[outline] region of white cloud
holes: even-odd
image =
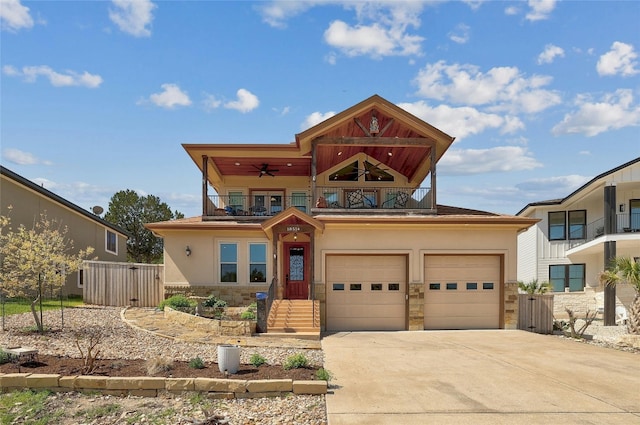
[[[597,71],[599,75],[614,75],[631,76],[639,73],[637,58],[638,56],[632,45],[616,41],[611,45],[611,50],[600,57],[597,64]]]
[[[318,112],[314,112],[308,116],[306,118],[300,127],[303,131],[312,127],[336,115],[335,111],[331,111],[324,113]]]
[[[157,6],[149,0],[111,0],[114,8],[109,10],[109,17],[118,27],[122,31],[137,37],[149,37],[151,34],[150,26],[153,19],[152,12]]]
[[[517,146],[502,146],[498,147],[485,149],[451,149],[442,158],[438,164],[438,172],[450,175],[464,175],[497,172],[504,172],[528,170],[532,170],[543,166],[538,162],[526,148]]]
[[[470,37],[470,28],[468,25],[461,23],[456,26],[455,30],[449,33],[449,38],[453,41],[459,44],[463,44],[467,43]]]
[[[534,198],[541,199],[550,199],[563,198],[577,189],[589,181],[592,177],[577,175],[568,175],[566,176],[557,176],[532,179],[515,185],[519,190],[530,193],[535,193],[541,195],[535,195]]]
[[[509,16],[518,15],[520,12],[519,8],[515,6],[510,6],[505,8],[504,13]]]
[[[217,108],[221,106],[222,102],[222,101],[218,99],[213,95],[205,93],[205,98],[203,101],[203,103],[205,110],[209,111]]]
[[[324,34],[325,41],[330,45],[337,48],[350,57],[368,55],[377,58],[384,56],[393,56],[397,55],[402,56],[419,54],[421,49],[420,44],[425,38],[419,36],[406,34],[404,31],[397,28],[387,28],[377,23],[368,26],[362,25],[350,26],[342,21],[337,20],[332,22]]]
[[[24,28],[28,29],[33,27],[34,22],[29,12],[29,8],[21,4],[20,0],[0,0],[0,22],[2,30],[13,32],[17,32],[19,30]]]
[[[546,45],[544,50],[538,57],[537,63],[539,64],[552,63],[556,57],[564,57],[565,53],[563,49],[559,47],[552,44]]]
[[[315,6],[315,3],[311,1],[304,2],[298,1],[288,1],[273,1],[257,7],[257,9],[262,16],[264,22],[273,27],[280,28],[285,28],[286,26],[285,21],[304,12],[309,9]]]
[[[178,106],[188,106],[192,103],[187,93],[182,91],[178,85],[166,83],[161,85],[162,92],[150,95],[149,100],[150,101],[157,106],[167,109],[172,109]]]
[[[58,87],[79,86],[91,88],[97,88],[102,84],[103,80],[101,76],[86,72],[80,73],[68,70],[64,73],[60,73],[45,65],[35,66],[25,66],[20,70],[10,65],[6,65],[1,69],[5,75],[17,77],[21,76],[26,82],[35,82],[40,75],[48,79],[52,85]]]
[[[50,165],[53,163],[51,161],[45,160],[40,159],[31,153],[22,151],[18,149],[12,148],[5,148],[2,153],[3,160],[5,160],[11,163],[19,165]]]
[[[524,124],[516,117],[511,116],[503,117],[496,114],[488,114],[471,107],[463,107],[455,108],[445,105],[440,105],[433,107],[423,101],[419,101],[414,103],[401,103],[396,105],[405,110],[436,127],[453,137],[458,141],[468,136],[481,133],[486,130],[491,129],[499,129],[502,134],[511,133],[524,128]]]
[[[578,111],[565,115],[562,121],[552,128],[552,133],[556,135],[567,134],[583,134],[589,137],[611,130],[640,125],[640,105],[634,104],[632,91],[628,89],[620,89],[615,92],[604,95],[601,101],[592,101],[589,96],[581,95],[575,101]]]
[[[224,103],[224,108],[237,110],[242,113],[250,112],[255,109],[259,106],[259,100],[257,96],[253,94],[249,91],[245,89],[239,89],[237,92],[237,100]]]
[[[477,66],[469,64],[456,64],[448,65],[442,60],[432,64],[428,64],[424,69],[420,70],[415,80],[420,95],[437,100],[448,100],[457,104],[486,105],[490,106],[492,111],[502,111],[536,113],[561,102],[560,96],[556,93],[541,88],[551,83],[552,78],[548,76],[541,76],[525,77],[516,67],[496,67],[483,74]]]
[[[535,21],[548,19],[550,14],[554,9],[556,4],[556,0],[529,0],[528,4],[530,8],[530,12],[526,14],[526,19],[530,21]]]

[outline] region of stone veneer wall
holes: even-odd
[[[425,283],[410,283],[408,286],[408,307],[409,311],[408,318],[408,330],[415,331],[424,330],[424,320],[425,298],[424,300],[425,292]]]
[[[11,373],[9,374],[0,374],[0,392],[4,393],[10,391],[21,390],[26,388],[42,390],[46,389],[56,392],[72,391],[87,392],[100,392],[104,394],[116,396],[132,396],[155,397],[165,392],[176,394],[195,391],[205,393],[211,399],[257,398],[279,396],[283,396],[289,393],[300,394],[327,394],[327,381],[295,381],[288,379],[266,380],[249,380],[198,378],[127,377],[83,376],[65,376],[54,374]]]
[[[233,285],[189,286],[165,285],[164,291],[165,293],[165,298],[178,294],[183,294],[188,297],[192,296],[199,297],[208,297],[213,295],[227,302],[229,307],[236,307],[247,306],[256,301],[256,292],[268,292],[269,285],[253,285],[249,286]]]
[[[568,315],[564,308],[570,308],[576,315],[579,318],[585,317],[587,310],[591,312],[602,310],[604,306],[603,288],[586,287],[584,291],[576,292],[554,293],[554,317],[558,319],[568,319]],[[635,290],[630,284],[618,284],[616,287],[616,305],[620,305],[625,306],[628,310],[635,296]],[[596,318],[603,319],[602,314]]]
[[[518,286],[517,282],[506,282],[504,288],[504,329],[518,329],[519,302],[518,299]]]

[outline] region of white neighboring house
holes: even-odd
[[[554,286],[554,317],[566,317],[565,306],[581,316],[588,310],[603,310],[602,286],[597,276],[605,267],[605,249],[613,250],[615,256],[640,258],[640,156],[622,165],[597,176],[575,191],[564,198],[531,203],[518,212],[517,216],[540,219],[539,223],[518,235],[518,257],[517,272],[518,280],[526,282],[536,279],[549,282]],[[628,306],[633,301],[634,290],[627,285],[617,285],[617,304]],[[606,217],[610,217],[610,226],[605,226]]]

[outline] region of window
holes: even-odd
[[[457,283],[447,283],[446,285],[446,289],[449,290],[457,290]]]
[[[569,231],[569,239],[586,239],[586,210],[578,210],[574,211],[568,211]]]
[[[493,290],[494,288],[494,283],[492,282],[484,282],[483,285],[483,290]]]
[[[275,192],[265,192],[261,191],[259,192],[253,192],[251,197],[252,201],[252,205],[250,207],[251,214],[257,216],[274,215],[282,211],[283,207],[283,192],[279,191]]]
[[[244,197],[242,192],[235,191],[231,191],[229,194],[229,205],[231,208],[232,214],[243,215],[245,208],[244,201]]]
[[[249,270],[250,282],[255,283],[266,283],[267,266],[266,259],[267,246],[263,243],[249,243]]]
[[[630,215],[629,219],[630,225],[630,229],[633,231],[640,231],[640,199],[631,199],[630,202]]]
[[[566,215],[564,211],[560,212],[548,212],[549,226],[549,240],[562,240],[566,239],[566,228],[565,217]]]
[[[466,289],[469,290],[477,290],[477,283],[473,282],[467,282],[466,285]]]
[[[297,208],[303,212],[307,212],[307,197],[306,193],[302,192],[293,192],[291,196],[291,205]]]
[[[350,284],[350,290],[353,291],[361,291],[362,289],[362,285],[359,283],[354,283]]]
[[[337,181],[358,181],[359,176],[360,172],[358,168],[358,162],[356,161],[330,175],[330,180]]]
[[[440,283],[430,283],[429,286],[429,290],[440,290]]]
[[[376,284],[371,284],[371,291],[382,291],[382,284],[378,283],[374,283]]]
[[[332,286],[334,291],[344,291],[344,283],[334,283]]]
[[[569,265],[549,265],[549,280],[553,287],[553,292],[565,292],[567,287],[570,292],[583,291],[585,284],[585,264],[571,264]]]
[[[398,283],[389,283],[388,286],[388,290],[391,291],[399,291],[400,289],[400,284]]]
[[[107,229],[106,228],[105,241],[105,249],[106,251],[117,255],[117,235],[113,232]]]
[[[234,243],[220,243],[220,282],[237,283],[237,274],[238,268],[237,259],[237,245]]]
[[[381,162],[375,165],[365,160],[363,163],[365,170],[364,174],[365,178],[365,181],[373,181],[375,182],[380,181],[393,182],[395,177],[384,170],[388,170],[386,169],[380,168]]]

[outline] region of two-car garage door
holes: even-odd
[[[326,303],[326,330],[331,331],[360,330],[406,330],[406,283],[407,267],[406,256],[396,255],[335,255],[326,257],[327,296]]]
[[[499,328],[500,322],[500,292],[501,272],[501,257],[496,255],[427,255],[425,259],[425,300],[424,329],[491,329]]]

